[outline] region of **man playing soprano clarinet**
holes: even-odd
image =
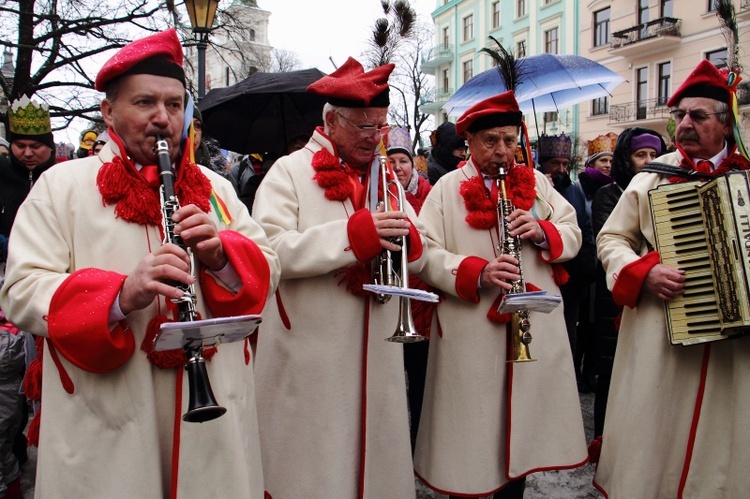
[[[200,425],[180,420],[188,398],[181,350],[153,352],[153,339],[161,323],[174,320],[176,305],[170,301],[184,293],[167,281],[195,284],[197,313],[203,318],[259,313],[278,279],[280,265],[261,228],[250,217],[228,181],[215,173],[188,161],[189,140],[182,140],[185,92],[182,48],[174,28],[136,41],[122,48],[99,70],[95,88],[107,94],[100,107],[111,138],[99,155],[60,164],[43,173],[20,209],[10,239],[7,275],[0,297],[1,308],[15,324],[44,339],[41,413],[36,498],[79,497],[137,498],[188,497],[236,497],[260,499],[264,496],[250,349],[243,341],[219,346],[206,366],[217,399],[228,409],[228,415]],[[196,267],[191,275],[187,252],[175,244],[164,244],[158,175],[153,176],[156,135],[165,137],[176,174],[175,190],[182,207],[174,213],[175,231],[195,256]]]
[[[570,468],[585,463],[587,453],[572,357],[561,306],[547,314],[530,312],[531,331],[535,339],[529,347],[535,362],[508,363],[510,317],[496,313],[499,298],[511,289],[511,282],[523,277],[527,290],[542,289],[557,295],[565,273],[558,263],[573,258],[581,247],[581,232],[576,223],[576,212],[543,175],[530,166],[514,162],[523,116],[511,90],[471,106],[457,121],[457,134],[466,136],[471,159],[436,182],[419,215],[428,232],[428,260],[420,278],[445,292],[445,299],[438,307],[438,320],[433,321],[424,402],[415,453],[415,469],[424,482],[437,491],[462,497],[478,497],[494,494],[495,498],[523,497],[526,475],[536,470]],[[509,215],[509,236],[521,238],[521,249],[517,257],[501,252],[497,207],[499,194],[495,188],[500,168],[507,171],[505,182],[509,199],[516,208]]]
[[[684,181],[684,176],[640,172],[633,178],[597,237],[598,252],[614,299],[623,309],[606,415],[606,421],[595,484],[610,497],[745,497],[750,489],[750,445],[750,426],[746,423],[750,409],[750,337],[687,347],[671,345],[668,340],[664,302],[682,294],[685,289],[684,271],[661,264],[655,246],[648,192],[662,184]],[[719,70],[703,59],[667,102],[677,125],[675,133],[677,151],[657,158],[656,162],[719,176],[733,169],[748,169],[749,162],[737,153],[731,130],[730,102],[734,89],[728,85],[728,72]]]
[[[259,186],[252,212],[263,228],[282,263],[282,277],[276,299],[267,304],[258,339],[256,369],[264,471],[268,490],[275,498],[407,498],[415,496],[408,423],[402,346],[384,340],[394,334],[399,316],[399,297],[381,305],[361,286],[372,282],[370,262],[385,249],[399,251],[390,238],[408,236],[408,258],[415,272],[420,270],[424,259],[421,237],[411,222],[417,219],[409,203],[399,211],[370,211],[371,168],[379,143],[387,131],[390,64],[366,71],[351,57],[338,70],[310,85],[307,90],[326,97],[323,113],[324,127],[318,127],[304,148],[278,160]]]

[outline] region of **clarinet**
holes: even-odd
[[[515,208],[512,202],[508,197],[506,192],[505,179],[507,173],[505,167],[501,166],[497,180],[498,200],[497,210],[499,223],[500,243],[498,250],[503,254],[508,254],[517,259],[520,277],[519,279],[511,282],[511,289],[507,294],[525,293],[525,284],[521,259],[521,240],[519,236],[510,236],[508,228],[510,215]],[[521,310],[512,314],[510,339],[511,353],[509,362],[526,362],[536,360],[531,357],[528,345],[531,343],[532,337],[530,331],[531,326],[529,318],[529,310]]]
[[[218,405],[214,397],[206,369],[202,343],[188,342],[183,348],[186,353],[187,361],[185,368],[188,374],[189,390],[189,407],[182,419],[187,422],[203,422],[218,418],[226,412],[225,408]],[[160,181],[160,199],[162,210],[164,233],[164,244],[169,243],[175,244],[187,252],[190,262],[190,274],[195,269],[194,257],[190,248],[186,247],[181,237],[174,232],[175,223],[171,218],[180,207],[174,188],[174,174],[172,170],[168,143],[160,136],[156,136],[156,143],[157,162]],[[182,291],[182,297],[171,300],[178,306],[178,321],[183,322],[192,322],[197,320],[195,285],[177,282],[170,283]]]

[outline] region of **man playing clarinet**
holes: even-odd
[[[16,325],[44,339],[42,394],[36,497],[106,497],[110,498],[231,497],[260,499],[264,496],[250,347],[243,341],[218,346],[206,363],[215,394],[229,414],[201,425],[183,422],[180,416],[188,402],[183,349],[154,352],[154,338],[162,323],[177,320],[176,300],[185,293],[173,284],[194,285],[197,312],[201,319],[259,313],[279,278],[279,263],[261,228],[251,219],[229,182],[210,170],[189,162],[190,141],[183,139],[185,92],[182,49],[174,28],[133,42],[120,50],[99,70],[95,87],[106,94],[100,108],[111,138],[99,155],[60,164],[43,173],[19,211],[10,240],[6,280],[0,296],[1,308]],[[174,231],[194,254],[196,267],[191,274],[187,251],[177,244],[162,244],[165,228],[159,198],[159,176],[155,174],[157,135],[165,139],[175,174],[175,191],[182,207],[173,214]]]

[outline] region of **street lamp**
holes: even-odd
[[[219,0],[185,0],[185,4],[187,8],[192,29],[197,41],[198,57],[198,100],[200,101],[205,95],[205,85],[206,81],[205,72],[205,53],[207,46],[208,40],[212,27]]]

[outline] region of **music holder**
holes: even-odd
[[[537,291],[507,294],[503,297],[498,308],[498,313],[515,313],[523,310],[534,311],[548,314],[561,304],[562,298],[558,295],[548,295],[546,290]]]
[[[366,290],[377,294],[390,295],[402,297],[415,300],[437,303],[439,301],[439,297],[437,294],[427,291],[419,289],[405,287],[376,284],[366,284],[361,287]]]
[[[185,322],[169,322],[162,324],[154,342],[154,350],[159,351],[201,346],[206,347],[216,346],[221,343],[230,343],[242,340],[254,333],[262,319],[260,315],[244,315],[240,316],[207,319]]]

